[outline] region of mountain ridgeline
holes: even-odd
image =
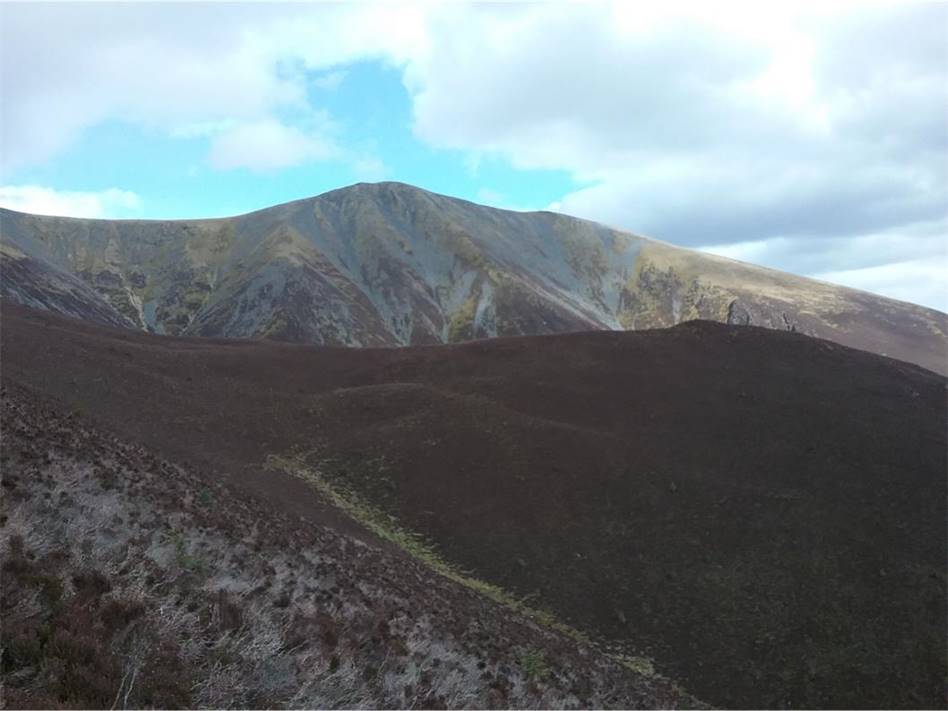
[[[490,208],[397,183],[360,184],[233,218],[165,221],[73,219],[0,211],[0,295],[15,302],[103,323],[162,334],[254,338],[333,345],[370,346],[423,345],[490,337],[588,330],[634,330],[669,326],[695,318],[792,330],[923,365],[940,373],[948,372],[948,316],[935,310],[673,246],[591,222],[549,212],[521,213]]]

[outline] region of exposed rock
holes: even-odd
[[[426,344],[506,335],[539,334],[566,331],[665,327],[696,318],[795,330],[910,361],[940,372],[948,371],[948,316],[937,311],[669,245],[587,221],[547,212],[523,213],[493,209],[396,183],[358,185],[233,218],[177,221],[91,220],[36,216],[0,209],[4,298],[97,321],[167,334],[262,338],[354,346]]]

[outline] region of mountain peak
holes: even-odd
[[[206,220],[65,220],[4,211],[1,224],[3,277],[0,294],[14,301],[94,320],[160,333],[261,338],[358,346],[429,344],[501,336],[584,330],[657,328],[697,319],[791,330],[904,359],[944,373],[948,317],[939,312],[658,242],[592,222],[547,212],[525,213],[491,208],[400,182],[362,183],[235,217]]]

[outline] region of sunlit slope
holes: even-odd
[[[15,266],[27,257],[43,268],[43,289],[62,290],[61,284],[77,277],[102,298],[88,297],[87,318],[160,333],[266,338],[323,344],[400,345],[451,342],[486,337],[603,329],[632,329],[673,325],[684,320],[702,318],[803,332],[946,371],[948,316],[937,311],[672,246],[590,222],[548,212],[522,213],[493,209],[396,183],[361,184],[234,218],[174,221],[113,221],[44,217],[0,211],[4,297],[76,315],[81,303],[63,310],[61,300],[37,298],[36,279]],[[103,315],[102,301],[115,311]]]

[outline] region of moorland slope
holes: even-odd
[[[706,322],[637,333],[605,332],[497,339],[447,346],[348,349],[265,342],[159,336],[100,326],[3,303],[1,341],[4,383],[51,399],[128,441],[142,445],[260,500],[303,526],[370,527],[382,518],[425,538],[446,561],[625,654],[650,657],[658,670],[710,704],[739,707],[939,707],[944,703],[946,558],[946,383],[943,377],[912,365],[794,333]],[[335,510],[341,500],[355,523]]]

